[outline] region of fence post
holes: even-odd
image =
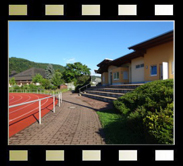
[[[61,104],[62,102],[62,91],[61,93]]]
[[[39,98],[39,124],[41,124],[41,100]]]
[[[60,106],[60,92],[59,94],[59,108]]]
[[[53,96],[53,111],[55,114],[55,96]]]

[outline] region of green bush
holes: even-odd
[[[144,125],[146,126],[149,134],[155,138],[158,142],[158,143],[171,144],[173,143],[173,103],[170,104],[169,103],[165,109],[162,109],[161,107],[160,112],[156,111],[154,112],[156,113],[148,112],[148,113],[146,117],[143,120]],[[149,137],[146,138],[149,139]],[[151,141],[150,139],[149,141]]]
[[[128,114],[136,110],[138,106],[142,106],[147,110],[154,111],[157,109],[159,112],[161,107],[164,109],[167,105],[168,103],[172,103],[173,101],[173,80],[171,79],[168,80],[160,80],[147,83],[142,86],[140,86],[133,91],[128,93],[114,101],[114,104],[115,106],[121,113],[130,115]]]
[[[16,90],[16,92],[21,92],[21,88],[17,85],[14,85],[13,88],[13,90]]]
[[[34,90],[39,90],[44,89],[43,86],[39,85],[30,84],[29,87],[29,89]]]
[[[50,81],[47,79],[42,79],[41,85],[46,89],[50,89],[51,85]]]
[[[30,86],[28,85],[24,85],[21,87],[23,90],[27,90],[30,89]]]
[[[113,102],[116,109],[120,111],[122,114],[128,121],[129,128],[134,129],[138,129],[135,131],[143,132],[146,136],[147,142],[169,144],[173,143],[173,79],[167,80],[161,80],[150,82],[138,87],[134,91],[127,93]]]

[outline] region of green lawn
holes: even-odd
[[[97,113],[101,122],[102,126],[104,130],[105,138],[107,140],[105,140],[107,144],[144,144],[146,143],[143,131],[142,133],[136,132],[136,129],[130,129],[129,124],[118,111],[114,109],[108,109],[110,110],[98,111]]]

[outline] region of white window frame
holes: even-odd
[[[150,68],[150,76],[157,76],[157,71],[158,73],[157,69],[158,71],[157,66],[158,65],[151,65]],[[151,67],[154,67],[152,66],[156,66],[156,74],[151,74]]]
[[[117,73],[118,73],[118,77],[119,76],[119,72],[114,72],[116,73],[113,73],[113,80],[119,80],[119,77],[117,79]]]

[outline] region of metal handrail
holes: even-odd
[[[48,96],[48,97],[38,99],[26,102],[21,103],[14,105],[8,107],[11,108],[23,105],[31,103],[36,102],[40,100],[43,100],[48,98],[52,98],[52,96]],[[55,94],[55,96],[56,96],[56,95]]]
[[[48,98],[52,98],[53,96],[53,111],[55,114],[55,97],[58,96],[58,100],[59,106],[60,108],[60,103],[62,103],[62,92],[61,92],[58,94],[52,95],[47,97],[34,100],[26,102],[25,102],[18,104],[10,106],[8,107],[11,108],[23,105],[35,102],[39,102],[39,124],[41,124],[41,100],[47,99]]]
[[[86,86],[86,88],[89,84],[90,85],[90,83],[85,85],[80,88],[79,87],[79,92],[80,94],[80,90]]]
[[[9,93],[14,92],[27,93],[31,92],[34,93],[34,92],[37,93],[35,92],[40,93],[42,92],[45,93],[45,89],[9,89]],[[51,90],[46,90],[49,91],[53,91]]]

